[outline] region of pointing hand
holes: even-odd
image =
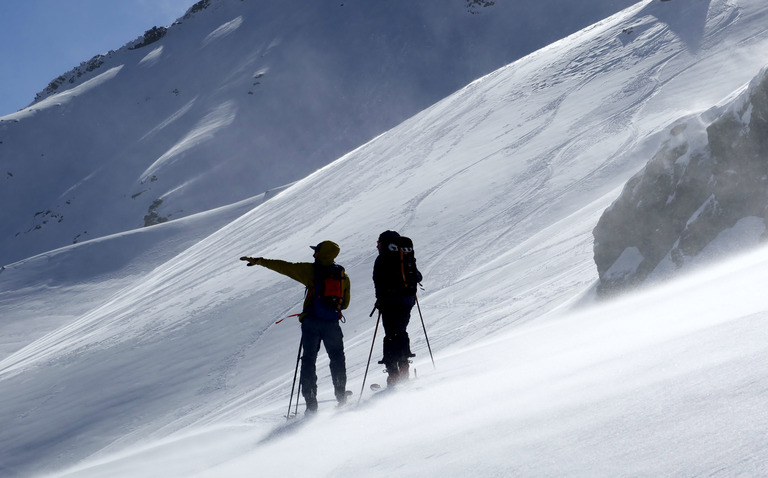
[[[261,261],[261,257],[252,258],[254,257],[247,257],[245,256],[240,258],[241,261],[246,261],[248,262],[247,266],[259,265]]]

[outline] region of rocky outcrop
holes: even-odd
[[[682,120],[672,126],[667,139],[644,169],[629,181],[619,197],[601,217],[594,231],[594,255],[600,279],[597,291],[604,296],[642,283],[663,264],[667,268],[680,269],[695,258],[719,236],[746,218],[761,218],[764,230],[768,215],[768,75],[764,69],[745,91],[727,106]],[[730,252],[744,247],[744,240],[725,249]]]

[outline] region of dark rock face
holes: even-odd
[[[602,296],[641,284],[665,259],[680,268],[696,256],[721,233],[747,217],[759,217],[768,222],[768,76],[765,69],[752,83],[749,89],[723,110],[711,121],[705,121],[711,112],[681,121],[672,127],[669,136],[645,168],[629,181],[619,197],[602,216],[593,232],[595,260],[600,278],[598,291]],[[733,245],[733,252],[744,245]]]

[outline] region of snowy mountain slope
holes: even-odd
[[[282,188],[238,203],[159,225],[95,239],[44,253],[4,267],[0,271],[0,290],[5,291],[0,299],[4,307],[14,311],[0,322],[0,357],[4,357],[98,305],[115,292],[125,287],[153,269],[279,192]],[[56,301],[49,300],[52,289],[58,291]]]
[[[630,4],[633,0],[617,0],[576,7],[560,0],[529,3],[503,2],[484,8],[469,8],[465,0],[440,0],[376,2],[278,2],[259,0],[204,0],[161,37],[156,28],[151,44],[144,38],[87,62],[56,80],[55,95],[44,93],[28,108],[0,119],[0,202],[0,266],[57,248],[230,204],[297,180],[481,76]],[[537,19],[554,6],[567,14],[541,24]]]
[[[448,476],[471,469],[487,474],[536,476],[640,474],[651,458],[660,475],[724,470],[736,473],[760,470],[765,419],[756,406],[764,385],[762,318],[766,307],[760,291],[765,250],[672,287],[578,314],[569,310],[589,295],[598,276],[592,262],[592,227],[629,177],[646,163],[675,119],[718,103],[761,71],[767,6],[758,1],[713,1],[708,3],[646,2],[486,76],[301,181],[171,259],[74,320],[2,360],[0,372],[5,398],[0,409],[2,468],[6,475],[111,476],[241,476],[248,474],[346,476],[364,471],[370,476]],[[298,342],[297,324],[273,322],[299,309],[303,288],[264,269],[244,267],[236,258],[244,254],[308,261],[308,245],[329,237],[343,246],[339,259],[352,277],[353,299],[344,328],[350,388],[359,393],[375,321],[367,318],[373,299],[370,275],[378,232],[390,227],[414,237],[426,288],[419,298],[439,368],[432,371],[416,316],[411,330],[420,378],[414,391],[332,418],[326,359],[319,360],[321,416],[298,433],[263,442],[285,414]],[[700,20],[690,24],[659,21],[670,16]],[[11,290],[23,289],[25,282],[6,279]],[[50,301],[68,292],[63,288],[51,288]],[[16,311],[0,302],[3,318]],[[706,17],[691,14],[706,6]],[[702,437],[717,435],[702,448]],[[370,380],[381,378],[374,365]],[[297,449],[308,459],[296,460]]]
[[[212,427],[199,436],[180,435],[151,449],[135,449],[133,454],[116,455],[66,476],[89,477],[109,473],[173,470],[176,476],[245,477],[257,472],[265,476],[351,476],[386,477],[396,473],[404,477],[519,476],[730,476],[762,476],[767,472],[764,431],[768,418],[764,410],[766,334],[764,323],[768,304],[760,289],[765,280],[766,249],[661,288],[611,304],[560,317],[545,324],[527,324],[478,347],[460,348],[439,356],[439,370],[416,381],[414,388],[356,411],[322,418],[281,439],[271,440],[249,428],[232,423],[224,430]],[[205,454],[210,467],[205,472],[179,458],[165,461],[170,456],[194,456],[196,451]]]

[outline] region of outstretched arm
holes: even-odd
[[[314,280],[314,267],[312,263],[297,263],[274,259],[268,259],[260,257],[241,257],[240,260],[248,262],[247,266],[259,265],[289,277],[299,282],[308,287],[312,287]]]

